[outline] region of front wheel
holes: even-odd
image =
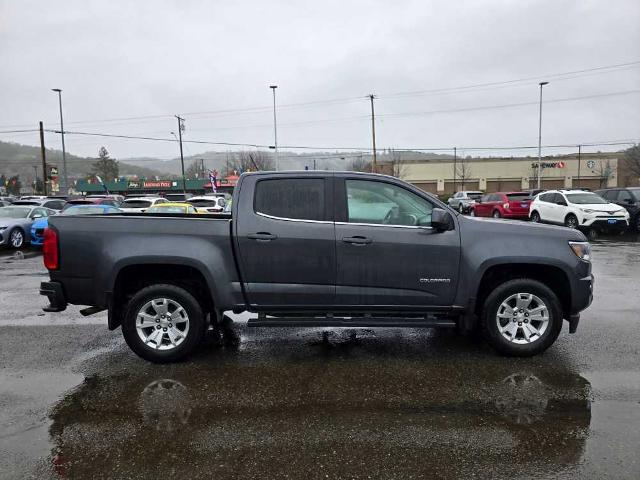
[[[509,356],[518,356],[523,357],[535,355],[544,351],[555,342],[562,328],[562,312],[558,298],[547,286],[536,280],[523,278],[508,281],[498,286],[487,298],[484,304],[481,322],[483,334],[488,343],[499,353]]]
[[[199,303],[189,292],[178,286],[167,284],[156,284],[142,289],[133,296],[128,305],[122,325],[123,334],[126,342],[135,353],[146,360],[157,363],[165,363],[179,360],[192,353],[202,340],[207,328],[205,316]]]
[[[580,225],[576,216],[572,214],[569,214],[565,219],[565,227],[573,229],[575,229]]]
[[[24,231],[20,228],[16,227],[10,231],[9,236],[9,244],[12,248],[17,249],[21,248],[24,244],[25,239],[25,235]]]

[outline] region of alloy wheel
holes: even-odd
[[[23,245],[24,241],[24,235],[21,230],[15,229],[17,230],[12,231],[10,235],[10,243],[13,248],[19,248]]]
[[[158,350],[170,350],[176,348],[186,339],[189,332],[189,318],[185,309],[179,303],[172,299],[166,298],[155,298],[144,304],[137,313],[136,320],[136,327],[139,338],[149,347]]]
[[[550,321],[548,307],[539,297],[530,293],[523,292],[511,295],[502,302],[499,307],[496,316],[496,321],[499,331],[503,338],[512,343],[519,344],[530,344],[539,340],[546,331]]]
[[[576,229],[578,226],[578,221],[576,217],[572,215],[569,215],[565,221],[565,226],[572,229]]]

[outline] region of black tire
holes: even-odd
[[[129,302],[126,311],[122,324],[122,329],[125,340],[129,346],[138,356],[155,363],[166,363],[178,361],[192,353],[202,341],[208,327],[205,315],[200,304],[189,292],[182,288],[171,284],[156,284],[144,288],[137,292]],[[188,319],[188,331],[183,341],[178,345],[168,350],[160,350],[144,342],[138,334],[136,324],[139,311],[147,303],[156,298],[165,298],[176,302],[185,309]]]
[[[490,346],[500,353],[507,356],[522,357],[532,356],[543,352],[553,344],[561,331],[563,319],[560,303],[556,295],[545,285],[533,279],[522,278],[508,281],[495,288],[484,302],[481,320],[481,325],[483,336]],[[548,326],[542,335],[530,343],[520,344],[511,342],[500,333],[496,319],[501,303],[516,293],[529,293],[535,295],[548,307]]]
[[[640,213],[638,213],[635,218],[635,223],[634,228],[635,226],[635,231],[638,233],[640,233]]]
[[[577,218],[574,214],[570,214],[566,216],[564,223],[565,227],[573,229],[575,229],[579,226],[579,222]]]
[[[15,227],[9,232],[7,244],[12,248],[15,249],[19,249],[23,247],[25,243],[25,234],[24,230],[19,227]],[[13,238],[11,238],[15,235],[20,235],[21,240],[19,244],[14,246],[13,242]]]
[[[501,218],[501,215],[499,210],[494,210],[492,214],[492,217],[495,218]]]
[[[460,214],[464,214],[464,207],[462,203],[459,203],[458,208],[458,210]]]
[[[530,218],[531,222],[538,223],[540,223],[541,219],[539,214],[537,211],[533,211],[530,216]]]

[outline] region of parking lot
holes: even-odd
[[[183,363],[163,366],[146,363],[128,350],[119,330],[108,332],[105,313],[83,318],[75,306],[56,316],[41,311],[47,300],[37,294],[39,282],[47,277],[38,251],[0,251],[1,304],[0,335],[0,474],[4,478],[208,478],[219,475],[228,478],[468,478],[472,476],[499,478],[639,478],[640,468],[636,447],[640,444],[640,337],[637,313],[640,294],[640,244],[635,236],[603,238],[594,243],[595,300],[583,315],[577,335],[568,335],[566,324],[557,343],[543,355],[523,359],[498,357],[483,343],[445,331],[410,329],[247,329],[244,317],[221,332],[212,332],[198,354]]]

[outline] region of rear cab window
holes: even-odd
[[[273,179],[258,180],[255,187],[254,206],[254,213],[284,219],[320,221],[328,220],[327,215],[325,188],[325,178],[277,178]]]

